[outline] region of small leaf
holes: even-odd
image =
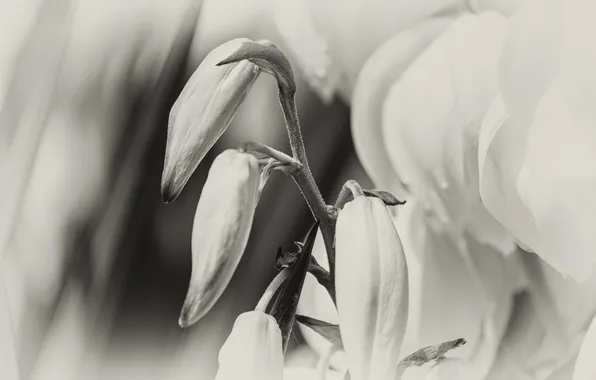
[[[278,321],[282,335],[284,352],[285,352],[293,326],[295,319],[296,311],[304,282],[310,263],[310,258],[319,224],[317,221],[311,228],[306,237],[304,243],[304,247],[297,260],[291,267],[291,271],[288,278],[278,290],[266,311]]]
[[[280,50],[272,43],[268,41],[263,40],[257,42],[249,41],[244,43],[234,52],[227,58],[216,64],[219,66],[241,61],[248,60],[276,78],[280,89],[287,93],[292,93],[296,91],[296,87],[294,79],[293,72],[291,65],[284,53]]]
[[[363,190],[363,191],[366,196],[379,198],[380,199],[387,205],[392,206],[398,205],[402,205],[406,203],[406,201],[401,201],[395,197],[395,196],[390,193],[386,191],[372,190]]]
[[[339,326],[337,325],[306,316],[300,315],[296,315],[296,321],[311,329],[319,334],[325,338],[332,343],[338,345],[339,347],[343,347]]]
[[[431,361],[436,361],[438,362],[444,359],[444,355],[451,350],[466,344],[466,339],[460,338],[455,340],[449,341],[436,345],[425,347],[402,359],[399,364],[399,366],[420,366]]]

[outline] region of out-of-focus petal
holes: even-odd
[[[552,320],[544,319],[534,295],[530,293],[522,293],[516,297],[514,311],[506,334],[501,345],[497,358],[487,380],[493,380],[510,379],[514,380],[557,379],[569,379],[569,377],[559,377],[566,373],[570,361],[574,360],[583,336],[579,335],[570,341],[563,342],[552,331],[559,328],[559,326],[551,326]]]
[[[535,230],[531,215],[521,200],[515,185],[524,155],[524,142],[526,138],[526,132],[523,128],[519,128],[510,118],[501,99],[497,97],[494,101],[486,115],[480,132],[478,153],[479,161],[479,190],[482,201],[487,210],[500,222],[514,233],[515,237],[527,247],[535,238]]]
[[[596,133],[593,126],[596,121],[596,113],[591,105],[596,101],[596,76],[591,68],[596,62],[596,51],[588,36],[596,34],[596,27],[588,15],[594,11],[595,3],[581,0],[571,1],[548,0],[531,2],[515,15],[503,51],[499,79],[504,108],[494,112],[502,114],[502,118],[488,118],[482,131],[479,158],[481,170],[481,196],[488,210],[526,246],[563,274],[584,282],[591,275],[596,258],[593,248],[596,243],[593,232],[596,227],[596,218],[587,210],[596,209]]]
[[[582,343],[576,363],[573,375],[573,380],[588,380],[596,378],[596,360],[594,360],[594,355],[596,352],[596,317],[592,322]]]
[[[303,367],[288,367],[284,369],[283,380],[294,380],[317,379],[318,374],[316,369]],[[341,372],[333,370],[328,370],[326,376],[326,380],[344,380],[344,372]]]
[[[561,42],[560,29],[562,25],[560,19],[561,8],[559,0],[528,0],[511,19],[506,37],[503,46],[499,65],[499,87],[505,104],[511,115],[525,123],[531,121],[534,110],[539,100],[543,96],[554,76],[558,66],[558,52]]]
[[[382,112],[384,103],[392,85],[433,40],[443,32],[453,20],[452,18],[433,18],[396,35],[380,46],[365,63],[358,77],[354,91],[351,108],[351,125],[355,148],[361,163],[372,180],[376,187],[393,192],[398,197],[403,197],[404,191],[391,163],[384,141],[384,136],[382,128]]]
[[[402,352],[408,354],[422,347],[457,338],[464,338],[468,343],[447,356],[462,359],[464,364],[457,366],[459,372],[465,373],[461,378],[480,379],[487,375],[492,365],[508,322],[512,304],[512,294],[517,290],[518,274],[515,270],[514,255],[505,258],[499,252],[468,237],[463,245],[457,246],[450,237],[425,226],[420,206],[412,202],[400,207],[396,222],[404,243],[410,276],[410,312],[406,335]],[[417,369],[408,369],[405,375],[405,380],[422,371]]]
[[[279,3],[278,10],[281,14],[291,15],[284,10],[298,6],[302,9],[297,17],[303,22],[297,28],[294,22],[278,22],[278,26],[290,44],[302,45],[294,49],[307,53],[304,59],[299,61],[304,72],[316,72],[315,67],[321,67],[320,62],[325,62],[325,67],[333,69],[320,71],[319,82],[327,85],[327,89],[334,85],[345,100],[351,101],[353,91],[357,76],[366,60],[376,48],[393,36],[426,22],[440,15],[456,16],[471,11],[475,13],[490,10],[494,10],[506,15],[512,15],[525,0],[430,0],[422,2],[413,2],[406,0],[387,1],[381,0],[366,1],[360,0],[310,0],[306,1],[294,0],[287,0]]]
[[[466,15],[459,18],[408,68],[393,86],[385,102],[383,121],[383,133],[386,149],[399,178],[407,185],[413,197],[421,201],[429,215],[429,220],[439,232],[446,231],[456,239],[462,238],[466,230],[478,240],[492,246],[505,253],[511,252],[514,247],[510,234],[487,211],[480,201],[477,157],[478,135],[484,116],[497,92],[497,66],[499,50],[506,32],[507,20],[495,12],[489,12],[478,15]]]
[[[242,314],[238,317],[228,338],[222,347],[219,354],[219,367],[216,380],[235,380],[239,379],[254,380],[281,380],[283,373],[283,358],[281,332],[274,318],[267,314],[257,311],[250,311]]]

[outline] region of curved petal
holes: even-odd
[[[382,128],[382,111],[384,102],[392,85],[433,40],[443,32],[453,20],[449,18],[437,18],[424,22],[413,28],[396,35],[379,47],[365,63],[358,77],[354,91],[351,108],[351,127],[355,148],[361,163],[372,180],[376,187],[393,192],[398,197],[404,197],[404,190],[395,173],[385,146]]]
[[[512,17],[502,51],[499,68],[499,86],[505,105],[513,117],[524,123],[530,122],[535,108],[539,100],[543,96],[552,80],[559,65],[558,52],[561,43],[560,0],[529,0],[526,4]]]
[[[512,304],[512,294],[516,291],[517,277],[513,256],[506,258],[490,247],[481,244],[467,236],[465,245],[459,246],[447,235],[438,233],[431,228],[425,227],[419,211],[420,205],[409,202],[399,209],[404,211],[395,220],[404,244],[410,277],[410,312],[405,340],[402,352],[407,354],[425,346],[456,338],[465,338],[468,343],[448,355],[463,361],[456,369],[466,374],[460,378],[480,379],[486,376],[492,365],[508,322]],[[407,370],[405,379],[412,375],[419,370]]]
[[[517,190],[513,185],[517,180],[525,152],[524,142],[526,139],[527,131],[520,127],[511,120],[501,99],[496,97],[487,113],[480,132],[478,153],[479,167],[479,190],[482,201],[487,210],[503,225],[507,227],[524,246],[531,246],[530,242],[536,240],[536,233],[531,215],[520,198]]]
[[[577,360],[575,365],[575,369],[573,375],[573,380],[587,380],[596,378],[596,362],[594,359],[594,352],[596,352],[596,317],[592,322],[585,337],[581,346]]]
[[[430,0],[423,2],[412,2],[408,0],[385,1],[381,0],[366,1],[358,0],[309,0],[305,1],[286,0],[292,2],[299,3],[304,12],[300,12],[300,18],[305,21],[299,28],[290,31],[289,22],[278,24],[283,35],[291,35],[307,37],[307,44],[299,38],[289,38],[288,41],[304,45],[315,45],[318,49],[307,48],[310,53],[318,50],[325,54],[313,54],[312,57],[323,57],[329,67],[334,69],[323,72],[322,82],[334,82],[342,97],[350,102],[356,79],[367,58],[383,43],[393,36],[439,15],[456,14],[468,7],[468,2],[463,0]],[[316,59],[312,62],[305,60],[300,62],[305,72],[310,72],[322,60]],[[285,0],[280,10],[289,6]],[[318,47],[325,47],[322,51]]]
[[[514,246],[508,233],[485,209],[480,200],[478,189],[478,164],[477,160],[478,136],[482,121],[497,90],[497,59],[499,50],[505,34],[507,23],[505,18],[495,13],[487,13],[480,15],[467,15],[459,18],[408,68],[394,85],[385,102],[383,121],[383,134],[387,151],[399,178],[407,185],[413,196],[420,200],[429,213],[430,221],[441,231],[447,231],[457,238],[461,238],[464,231],[469,231],[476,239],[489,244],[504,252],[511,252]]]

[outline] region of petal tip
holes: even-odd
[[[161,189],[161,196],[162,202],[166,204],[173,203],[177,198],[180,192],[175,190],[171,183],[165,183],[167,184],[162,184]]]

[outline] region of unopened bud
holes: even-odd
[[[408,276],[406,262],[401,242],[389,213],[382,200],[359,195],[340,211],[337,222],[336,237],[336,281],[337,303],[341,336],[353,380],[397,379],[399,374],[397,364],[407,323],[408,303]]]
[[[218,65],[225,65],[244,60],[248,60],[259,66],[261,69],[270,74],[277,80],[280,91],[287,93],[295,93],[296,86],[291,65],[285,54],[269,41],[265,40],[255,41],[247,41],[244,42],[240,48],[224,60],[222,60]]]
[[[221,349],[219,355],[219,369],[215,380],[235,380],[239,379],[250,380],[281,380],[283,375],[283,360],[281,332],[274,317],[259,311],[252,311],[241,314],[236,320],[231,333]]]
[[[186,327],[195,323],[209,311],[224,291],[232,277],[246,247],[258,198],[259,173],[257,160],[253,155],[235,150],[225,150],[214,160],[197,206],[192,233],[192,271],[189,288],[179,320],[180,326]]]
[[[246,42],[251,41],[247,39],[235,39],[217,47],[205,58],[190,78],[171,110],[169,118],[168,133],[161,190],[163,202],[174,202],[201,161],[227,128],[257,77],[260,69],[248,60],[244,60],[219,67],[219,62],[227,58]]]

